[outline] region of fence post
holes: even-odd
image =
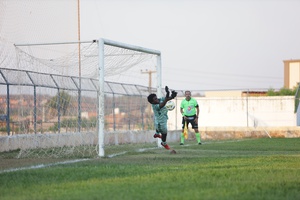
[[[7,133],[9,137],[10,134],[10,100],[9,96],[10,98],[9,91],[9,84],[7,84],[7,99],[6,97],[7,103],[7,110],[6,119]]]
[[[246,107],[247,121],[247,127],[249,127],[249,122],[248,117],[249,119],[248,108],[248,99],[249,93],[249,89],[247,90],[246,101]]]

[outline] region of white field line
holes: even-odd
[[[205,142],[203,143],[202,141],[202,145],[204,145],[216,143],[224,143],[239,142],[247,140],[256,140],[254,139],[243,139],[239,140],[219,141]],[[124,151],[119,153],[107,155],[107,158],[112,158],[118,156],[123,155],[129,152],[130,151]],[[161,147],[153,147],[151,148],[144,148],[134,150],[137,152],[143,152],[149,150],[159,149]],[[185,147],[197,145],[202,146],[198,144],[187,144],[182,146],[183,147]]]
[[[37,169],[49,167],[54,166],[66,164],[69,164],[79,162],[90,160],[92,159],[77,159],[75,160],[71,160],[67,161],[59,162],[48,164],[41,164],[27,167],[15,168],[4,170],[0,171],[0,174],[5,173],[18,171],[32,169]],[[117,156],[126,154],[128,152],[126,151],[118,153],[114,154],[112,154],[107,156],[108,158],[112,158]],[[140,152],[141,152],[152,149],[156,149],[157,147],[155,148],[148,148],[138,149],[135,151]]]
[[[0,171],[0,174],[5,173],[18,171],[32,169],[37,169],[49,167],[54,166],[66,164],[69,164],[79,162],[90,160],[92,159],[77,159],[75,160],[71,160],[67,161],[59,162],[48,164],[41,164],[27,167],[15,168],[4,170]],[[112,154],[107,156],[108,158],[112,158],[117,156],[126,154],[128,152],[126,151],[115,154]],[[138,149],[135,151],[140,152],[141,152],[152,149],[156,149],[157,147],[153,148],[148,148]]]
[[[153,147],[155,148],[151,147],[153,148],[145,148],[137,149],[134,151],[139,152],[143,152],[149,150],[157,149],[160,147]],[[124,151],[119,153],[109,155],[106,157],[111,158],[121,155],[125,155],[124,154],[128,153],[128,151]]]
[[[86,161],[92,159],[77,159],[75,160],[71,160],[67,161],[59,162],[48,164],[41,164],[27,167],[15,168],[4,170],[0,171],[0,174],[3,173],[13,172],[18,171],[32,169],[38,169],[43,168],[60,165],[65,164],[69,164],[73,163]],[[202,145],[214,143],[221,143],[236,142],[245,141],[245,139],[244,139],[242,140],[236,140],[224,141],[212,142],[208,142],[202,143]],[[136,152],[143,152],[149,150],[157,149],[160,147],[154,147],[150,148],[145,148],[137,149]],[[128,151],[124,151],[119,153],[109,155],[106,157],[111,158],[128,153]],[[186,144],[188,145],[183,145],[186,146],[194,146],[191,144]],[[253,139],[246,139],[247,140],[255,140]],[[197,145],[199,144],[194,144]]]
[[[63,164],[68,164],[73,163],[80,162],[88,160],[91,160],[89,159],[77,159],[75,160],[71,160],[62,162],[58,162],[49,164],[42,164],[33,166],[17,168],[8,169],[6,170],[0,171],[0,174],[3,173],[19,171],[23,170],[32,169],[36,169],[49,167]]]
[[[205,144],[220,143],[226,143],[239,142],[251,140],[255,140],[258,138],[252,138],[254,139],[249,138],[251,139],[245,139],[235,140],[231,140],[217,141],[208,142],[202,143],[202,145]]]
[[[202,145],[205,144],[220,143],[236,142],[238,142],[248,140],[255,140],[253,139],[243,139],[239,140],[235,140],[225,141],[221,141],[215,142],[217,141],[209,142],[205,142],[203,143],[202,141]],[[124,151],[119,153],[107,155],[106,157],[108,158],[112,158],[118,156],[123,155],[129,152],[130,151]],[[144,148],[134,150],[137,152],[143,152],[149,150],[159,149],[161,147],[153,147],[151,148]],[[193,146],[193,145],[193,144],[185,144],[187,145],[183,145],[186,147],[189,146]],[[199,144],[194,144],[194,145],[197,145]],[[200,144],[199,146],[201,146]]]
[[[109,155],[106,157],[110,158],[115,157],[117,156],[126,154],[128,151],[124,151],[119,153]]]
[[[218,144],[227,143],[240,142],[250,140],[256,140],[256,138],[252,138],[254,139],[248,139],[232,140],[217,141],[205,142],[200,141],[203,143],[200,145],[196,143],[197,144],[186,144],[180,147],[193,146],[198,146],[210,144]]]

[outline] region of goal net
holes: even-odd
[[[161,60],[159,51],[104,39],[99,40],[62,43],[15,44],[16,56],[17,60],[16,65],[8,68],[0,68],[1,95],[5,100],[5,114],[7,133],[1,132],[2,135],[9,135],[1,147],[1,151],[20,149],[17,157],[85,157],[96,156],[105,157],[118,152],[116,145],[139,143],[151,143],[156,141],[152,137],[154,128],[151,110],[146,98],[151,91],[162,95],[161,82]]]

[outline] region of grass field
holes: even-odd
[[[271,200],[282,199],[295,200],[300,198],[300,138],[288,139],[280,138],[255,139],[224,141],[208,141],[201,145],[196,145],[194,141],[187,142],[183,147],[178,144],[169,144],[178,152],[174,155],[162,148],[155,148],[155,144],[135,145],[128,145],[106,148],[106,154],[110,157],[83,160],[79,162],[59,164],[57,159],[12,159],[7,153],[0,156],[0,200],[25,199],[111,199],[144,199],[161,199],[165,200],[172,199],[239,199],[258,199]],[[123,152],[122,154],[114,154],[117,150]],[[45,165],[37,165],[42,163]]]

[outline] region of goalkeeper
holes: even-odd
[[[166,103],[177,96],[177,92],[173,91],[172,92],[170,97],[170,92],[168,86],[166,86],[165,89],[166,93],[166,97],[161,97],[163,98],[158,99],[156,94],[150,94],[147,98],[149,103],[152,104],[152,108],[154,113],[154,117],[156,132],[154,135],[154,138],[161,138],[162,141],[161,144],[165,149],[169,150],[170,148],[166,141],[167,139],[167,129],[168,111],[166,107],[165,108]]]
[[[184,145],[184,139],[185,141],[184,132],[185,123],[188,128],[189,123],[191,123],[193,130],[194,128],[196,138],[199,145],[201,145],[201,139],[200,134],[198,128],[198,122],[199,110],[199,106],[196,99],[192,98],[191,95],[191,91],[185,91],[185,99],[183,99],[180,105],[180,111],[183,117],[182,118],[182,126],[181,141],[180,145]]]

